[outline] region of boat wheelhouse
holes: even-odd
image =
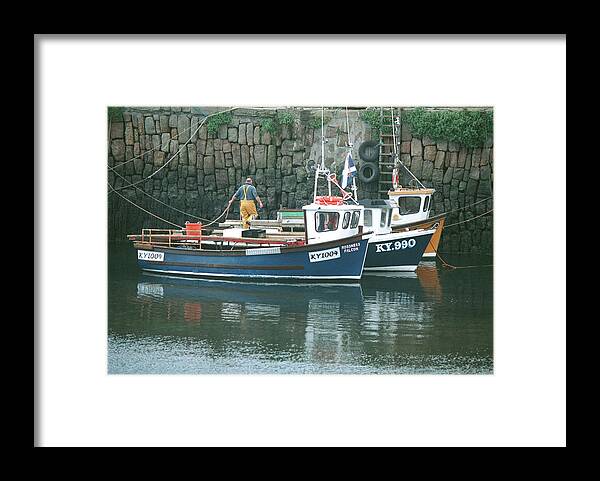
[[[394,206],[392,214],[391,225],[394,232],[409,229],[417,229],[421,228],[426,229],[435,228],[436,232],[432,237],[422,257],[436,257],[439,244],[443,230],[446,216],[442,215],[430,219],[430,215],[433,203],[433,199],[434,189],[422,187],[418,188],[404,188],[395,184],[394,188],[388,191],[388,198]]]
[[[432,199],[435,190],[430,188],[398,188],[393,190],[388,191],[388,199],[393,203],[392,222],[392,226],[409,224],[418,221],[426,220],[429,216],[430,211],[433,204]]]
[[[367,256],[364,269],[368,271],[415,271],[431,239],[436,232],[436,228],[423,229],[419,228],[402,231],[393,231],[391,226],[393,217],[394,203],[388,200],[379,200],[367,199],[359,202],[364,208],[364,227],[368,230],[372,230],[374,234],[369,240]]]

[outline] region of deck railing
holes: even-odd
[[[217,246],[221,249],[228,247],[232,248],[246,246],[275,247],[304,245],[304,241],[296,238],[291,239],[281,238],[249,238],[229,237],[222,235],[203,235],[198,231],[191,232],[184,229],[142,229],[140,234],[127,235],[128,239],[135,242],[151,246],[172,247],[202,248],[202,242]]]

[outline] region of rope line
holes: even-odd
[[[117,167],[120,167],[129,163],[136,159],[140,158],[146,154],[154,151],[168,144],[172,140],[178,140],[178,137],[184,133],[192,129],[191,125],[190,127],[183,130],[172,137],[177,137],[177,139],[171,138],[166,142],[162,143],[155,147],[149,150],[147,150],[136,156],[126,161],[120,163],[112,167],[108,167],[113,170]],[[194,135],[192,134],[190,137]],[[150,135],[152,134],[147,134]]]
[[[459,266],[455,266],[448,263],[440,256],[439,252],[435,253],[442,263],[443,266],[449,269],[464,269],[468,268],[489,267],[493,267],[493,264],[481,265],[475,265]]]
[[[112,185],[107,182],[107,183],[111,190],[111,194],[113,192],[137,208],[150,215],[164,222],[177,227],[183,230],[183,227],[167,220],[145,209],[116,191]],[[210,221],[206,224],[203,224],[203,227],[207,227],[217,222],[223,215],[227,216],[230,209],[230,205],[229,203],[225,210],[216,218],[212,221]]]
[[[159,216],[143,208],[121,194],[115,190],[111,184],[107,182],[108,186],[112,189],[110,190],[115,193],[120,197],[139,209],[152,216],[168,224],[172,225],[181,229],[183,229],[183,227],[179,225],[162,218]]]
[[[129,185],[114,189],[115,191],[120,190],[134,186],[147,181],[167,166],[174,158],[178,156],[183,149],[191,140],[191,139],[200,129],[202,127],[209,117],[234,110],[239,107],[234,107],[229,109],[211,114],[205,117],[193,133],[191,133],[189,138],[169,160],[162,165],[162,166],[147,177]]]
[[[429,218],[437,218],[441,217],[446,216],[446,217],[453,213],[472,207],[488,200],[494,198],[491,196],[487,198],[485,198],[472,204],[467,205],[450,211],[439,213],[441,214],[436,214]]]
[[[216,223],[224,214],[226,218],[228,214],[228,212],[230,209],[231,204],[228,204],[225,210],[216,218],[212,221],[207,224],[206,224],[201,227],[207,227],[215,223]]]
[[[471,221],[478,218],[488,214],[492,212],[493,210],[492,208],[491,210],[471,218],[458,222],[451,224],[448,225],[444,227],[445,229],[450,227],[454,226]]]
[[[114,166],[114,168],[120,167],[129,163],[136,159],[141,158],[144,154],[152,152],[156,150],[170,142],[170,141],[176,139],[170,138],[168,142],[162,143],[155,147],[149,150],[147,150],[129,160],[120,163]],[[209,117],[220,113],[224,113],[231,110],[237,109],[242,107],[236,107],[231,109],[206,115],[204,120]],[[192,129],[192,126],[179,132],[172,137],[178,137],[184,133]],[[269,110],[273,110],[273,108],[253,107],[252,110],[263,110],[267,109]],[[109,119],[109,135],[110,137],[111,123],[112,125],[111,119]],[[190,137],[192,137],[195,133],[191,134]],[[204,115],[203,113],[199,115]],[[113,139],[109,139],[109,141]]]
[[[128,185],[127,188],[132,187],[138,191],[151,198],[152,199],[168,208],[185,215],[198,220],[209,222],[209,220],[186,212],[176,208],[166,203],[144,191],[144,190],[134,185]],[[128,182],[127,179],[120,174],[109,167],[114,173],[126,182]],[[109,194],[116,191],[109,191]]]

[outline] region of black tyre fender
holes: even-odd
[[[379,142],[374,140],[370,140],[361,143],[359,147],[359,155],[362,160],[369,162],[379,161]]]
[[[362,162],[358,170],[358,177],[361,182],[365,184],[371,183],[378,179],[379,175],[379,170],[378,165],[373,162]]]

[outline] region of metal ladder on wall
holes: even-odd
[[[400,124],[399,109],[397,116],[394,107],[380,107],[380,121],[381,126],[380,135],[379,168],[379,181],[378,190],[379,198],[388,198],[388,192],[392,186],[392,180],[393,170],[396,166],[399,157],[400,145]]]

